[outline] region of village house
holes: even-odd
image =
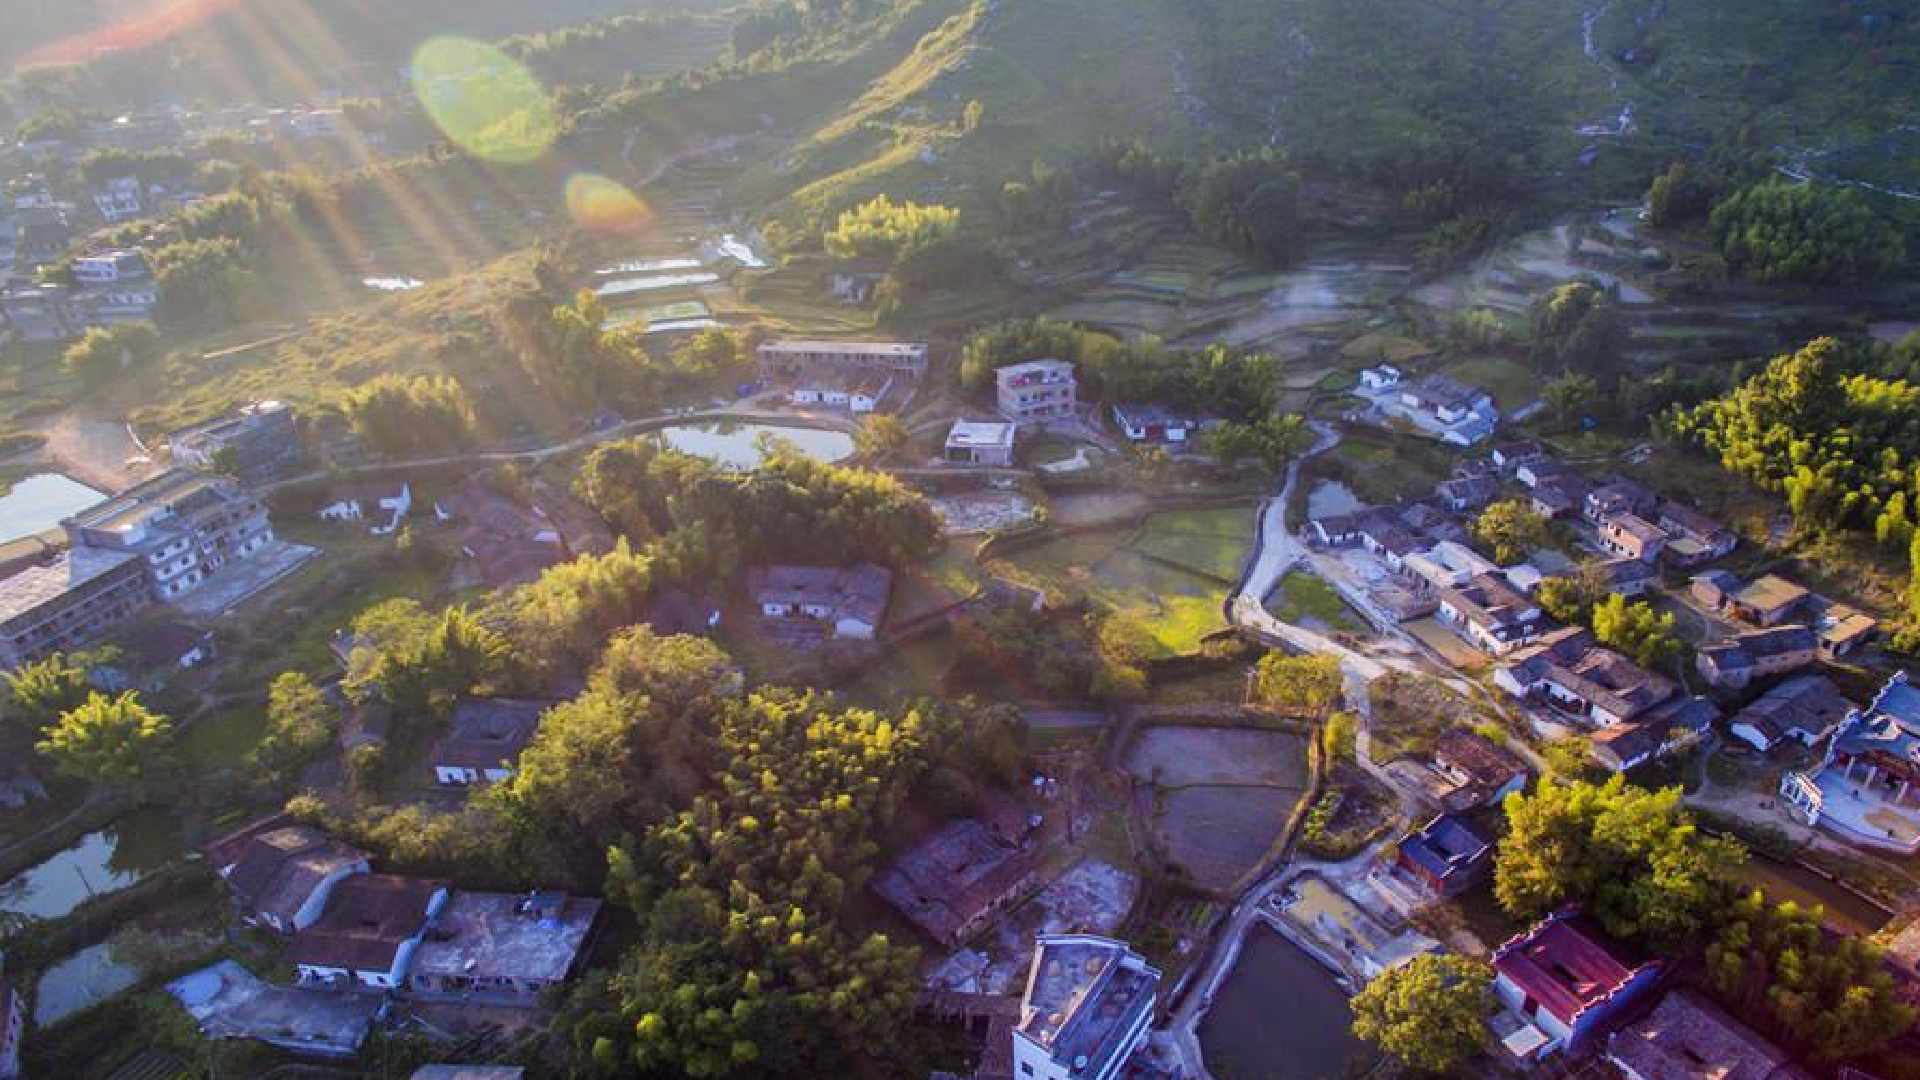
[[[1644,596],[1658,579],[1659,575],[1657,568],[1650,563],[1637,558],[1619,557],[1600,561],[1590,565],[1585,572],[1592,574],[1595,580],[1609,592],[1632,598]]]
[[[1523,790],[1529,778],[1527,766],[1519,756],[1469,727],[1455,725],[1436,738],[1430,761],[1431,768],[1454,787],[1442,797],[1447,809],[1456,811],[1497,804],[1509,794]]]
[[[1670,536],[1663,555],[1667,562],[1678,569],[1690,569],[1726,556],[1734,550],[1738,542],[1737,535],[1714,519],[1680,502],[1668,500],[1661,503],[1654,520]]]
[[[938,943],[954,946],[972,936],[1001,912],[1013,906],[1038,887],[1035,862],[1030,853],[978,820],[966,819],[949,823],[921,844],[901,856],[873,880],[872,889]]]
[[[1811,1075],[1791,1063],[1782,1051],[1690,990],[1678,989],[1669,992],[1650,1012],[1609,1036],[1604,1058],[1619,1069],[1624,1080],[1811,1080]]]
[[[288,954],[302,985],[381,990],[399,990],[430,924],[447,904],[448,890],[441,882],[381,874],[360,874],[336,884],[320,919],[294,936]]]
[[[1077,409],[1077,384],[1074,365],[1067,361],[1042,359],[1010,365],[998,369],[995,374],[997,408],[1001,416],[1014,423],[1038,423],[1071,418]]]
[[[460,787],[481,783],[501,783],[513,777],[520,754],[535,736],[541,718],[551,702],[485,698],[463,698],[456,703],[448,732],[432,747],[428,758],[437,784]]]
[[[1569,473],[1545,478],[1530,488],[1528,499],[1532,511],[1550,520],[1566,519],[1577,514],[1591,485],[1583,478]]]
[[[956,420],[951,428],[944,445],[944,460],[950,463],[1002,468],[1013,466],[1017,425],[1005,422],[987,422]]]
[[[1440,620],[1483,651],[1495,656],[1503,656],[1534,641],[1547,625],[1544,614],[1536,603],[1513,586],[1504,574],[1496,571],[1477,575],[1464,585],[1440,589],[1438,615]]]
[[[1539,645],[1520,654],[1495,672],[1494,683],[1519,699],[1543,703],[1562,716],[1599,729],[1590,738],[1591,755],[1614,772],[1625,771],[1664,753],[1680,738],[1705,732],[1718,713],[1707,699],[1681,694],[1675,682],[1645,669],[1620,654],[1598,646],[1584,628],[1564,628],[1546,636]]]
[[[1020,1003],[1019,1021],[1011,1035],[1018,1080],[1114,1080],[1122,1076],[1128,1060],[1145,1041],[1156,1003],[1160,972],[1120,941],[1089,935],[1053,934],[1039,936]]]
[[[249,403],[228,415],[171,433],[167,439],[173,463],[207,471],[230,471],[244,483],[259,484],[285,476],[303,463],[304,453],[294,411],[282,402],[268,400]]]
[[[1784,625],[1738,633],[1731,637],[1702,645],[1696,653],[1696,668],[1712,687],[1733,690],[1743,690],[1754,681],[1801,668],[1813,662],[1818,652],[1818,641],[1812,630],[1803,625]]]
[[[1824,827],[1855,843],[1912,854],[1920,851],[1920,793],[1913,790],[1920,777],[1920,692],[1910,686],[1907,671],[1896,671],[1865,709],[1853,709],[1838,725],[1817,766],[1806,772],[1789,772],[1782,776],[1779,792],[1807,824]]]
[[[97,212],[104,222],[114,224],[139,217],[144,213],[141,184],[136,177],[126,176],[108,178],[92,188],[89,194]]]
[[[1578,474],[1562,461],[1542,453],[1518,461],[1512,468],[1512,477],[1519,485],[1532,489],[1550,481],[1577,478]],[[1574,509],[1584,505],[1585,492],[1592,489],[1590,483]]]
[[[319,519],[328,522],[354,522],[371,521],[369,535],[382,536],[395,534],[412,508],[413,500],[410,484],[404,481],[390,484],[367,483],[339,493],[318,510]]]
[[[774,380],[829,373],[848,374],[884,374],[919,379],[926,374],[929,347],[923,342],[847,342],[775,339],[764,342],[756,350],[763,377]]]
[[[1398,387],[1404,376],[1402,371],[1395,365],[1384,363],[1373,367],[1362,370],[1359,376],[1359,385],[1362,390],[1385,391]]]
[[[552,891],[512,894],[454,891],[439,912],[414,956],[406,984],[406,995],[414,999],[472,1001],[493,1004],[537,1004],[547,992],[569,980],[579,969],[602,907],[601,900]]]
[[[1581,513],[1586,520],[1597,525],[1616,514],[1631,514],[1643,516],[1655,506],[1656,498],[1652,491],[1636,481],[1615,478],[1596,487],[1584,497]]]
[[[1605,939],[1572,908],[1560,910],[1499,946],[1492,955],[1495,999],[1528,1022],[1502,1042],[1519,1059],[1536,1061],[1563,1050],[1579,1053],[1589,1048],[1605,1028],[1629,1011],[1652,990],[1663,965],[1658,959],[1639,962],[1626,958],[1619,946]]]
[[[1491,396],[1484,391],[1449,377],[1435,374],[1413,383],[1399,382],[1376,391],[1376,404],[1389,416],[1397,417],[1450,445],[1470,447],[1490,437],[1498,425],[1499,414]]]
[[[1848,605],[1816,596],[1812,605],[1813,613],[1811,621],[1816,635],[1818,656],[1829,661],[1836,661],[1852,656],[1876,638],[1879,624],[1877,620]]]
[[[823,405],[831,408],[842,409],[853,415],[867,415],[878,411],[895,386],[894,376],[874,373],[841,375],[830,372],[799,376],[788,392],[788,402],[797,406]]]
[[[1406,836],[1397,844],[1396,867],[1437,896],[1444,898],[1456,897],[1483,879],[1492,865],[1493,845],[1475,833],[1463,817],[1448,813],[1434,818],[1419,830]]]
[[[159,692],[177,675],[211,661],[216,653],[214,633],[209,630],[175,621],[162,621],[120,637],[122,658],[115,663],[98,665],[90,673],[90,679],[103,690],[116,693],[128,690]]]
[[[1497,572],[1498,566],[1462,544],[1452,541],[1442,541],[1431,548],[1408,555],[1403,561],[1401,574],[1420,594],[1437,596],[1442,590],[1463,587],[1480,575]]]
[[[135,553],[76,548],[17,569],[0,581],[0,669],[11,669],[44,659],[55,652],[73,652],[96,642],[153,603],[152,587],[142,560]]]
[[[1856,707],[1824,675],[1808,674],[1785,680],[1735,714],[1729,721],[1730,733],[1763,753],[1790,740],[1809,748],[1832,732]]]
[[[1746,583],[1727,571],[1710,571],[1691,578],[1690,589],[1695,598],[1716,612],[1759,627],[1774,627],[1789,621],[1812,596],[1808,590],[1782,577],[1769,573]]]
[[[1597,537],[1601,546],[1618,557],[1635,559],[1651,564],[1656,563],[1668,540],[1667,534],[1657,526],[1633,513],[1621,512],[1612,514],[1602,520],[1597,531]]]
[[[176,468],[160,474],[62,522],[76,554],[82,550],[132,555],[138,560],[156,598],[164,603],[179,598],[232,565],[243,562],[272,543],[275,538],[264,503],[228,478]]]
[[[1445,507],[1457,514],[1479,509],[1491,503],[1499,491],[1499,484],[1489,477],[1478,476],[1452,479],[1440,482],[1436,487],[1436,495]]]
[[[1158,406],[1143,404],[1115,404],[1111,410],[1116,427],[1128,441],[1180,445],[1188,443],[1200,428],[1200,421],[1193,417],[1182,415]]]
[[[207,850],[208,861],[226,884],[243,920],[287,936],[308,928],[320,918],[334,890],[346,879],[369,872],[368,855],[314,827],[300,824],[282,814],[249,825],[214,842]]]
[[[1497,471],[1506,476],[1512,476],[1523,465],[1544,460],[1547,456],[1544,450],[1538,443],[1530,441],[1518,441],[1494,445],[1488,456],[1488,460]]]
[[[749,574],[748,591],[765,623],[822,630],[836,638],[870,640],[877,636],[891,593],[892,572],[875,564],[865,563],[846,569],[792,566],[755,567]]]

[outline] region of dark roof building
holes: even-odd
[[[307,928],[319,919],[333,890],[345,879],[368,872],[369,864],[366,853],[335,839],[320,829],[296,823],[284,814],[251,824],[215,842],[207,851],[209,861],[226,883],[245,919],[288,935]]]
[[[1839,725],[1855,707],[1827,677],[1811,674],[1787,679],[1735,714],[1728,723],[1731,733],[1761,751],[1769,750],[1789,739],[1811,746]]]
[[[1493,845],[1474,832],[1462,817],[1454,814],[1442,814],[1402,840],[1398,847],[1397,864],[1436,894],[1443,897],[1458,896],[1478,882],[1491,866]]]
[[[1806,1074],[1791,1063],[1782,1051],[1690,990],[1676,990],[1666,995],[1652,1011],[1609,1037],[1605,1056],[1630,1080],[1805,1080]]]
[[[1451,809],[1462,809],[1491,804],[1524,787],[1529,775],[1525,762],[1511,751],[1493,742],[1470,727],[1456,726],[1445,731],[1436,740],[1431,761],[1435,770],[1458,786],[1446,798]]]
[[[515,894],[454,891],[413,958],[407,985],[410,996],[485,1000],[518,1004],[535,1001],[541,994],[571,978],[578,969],[602,907],[601,900],[552,891]]]
[[[465,698],[456,703],[449,732],[430,751],[430,763],[438,783],[445,785],[464,785],[483,782],[500,782],[512,777],[520,754],[531,741],[550,702],[485,698]]]
[[[979,821],[963,820],[949,823],[917,847],[899,857],[873,881],[873,889],[935,940],[947,945],[957,944],[985,925],[994,915],[1026,895],[1035,884],[1035,864],[1028,853],[1002,840]]]
[[[377,989],[398,989],[429,924],[446,904],[447,890],[441,882],[381,874],[361,874],[339,883],[318,922],[295,935],[287,956],[295,964],[302,982],[324,984],[351,983]]]

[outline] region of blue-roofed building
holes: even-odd
[[[1432,892],[1442,897],[1454,897],[1466,891],[1484,877],[1492,861],[1493,845],[1474,832],[1459,814],[1442,814],[1402,840],[1398,846],[1397,864],[1400,869],[1424,884]]]
[[[1805,772],[1789,772],[1782,777],[1780,793],[1808,824],[1824,827],[1854,843],[1912,854],[1920,851],[1920,783],[1920,690],[1912,686],[1905,671],[1896,672],[1866,708],[1852,711],[1841,721],[1827,745],[1819,767]]]

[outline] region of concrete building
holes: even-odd
[[[305,459],[294,411],[282,402],[268,400],[250,403],[223,417],[169,434],[168,443],[174,463],[206,471],[232,468],[239,479],[253,485],[291,474]]]
[[[1044,359],[1010,365],[997,370],[995,375],[997,408],[1001,416],[1014,423],[1040,423],[1073,417],[1077,408],[1077,384],[1074,364],[1066,361]]]
[[[228,565],[246,559],[275,540],[265,505],[229,478],[173,468],[61,523],[78,553],[81,549],[134,555],[141,561],[155,598],[165,603],[188,593]]]
[[[133,553],[77,548],[25,567],[0,580],[0,668],[11,669],[46,658],[51,653],[79,650],[109,634],[153,602],[152,586],[141,559]]]
[[[108,251],[79,256],[73,261],[71,273],[74,281],[81,286],[101,286],[136,280],[148,280],[152,276],[146,258],[141,252],[129,249],[116,249]]]
[[[388,875],[360,874],[336,884],[319,920],[295,935],[288,954],[302,985],[396,991],[405,984],[405,977],[430,925],[446,905],[449,890],[439,882]]]
[[[514,894],[454,891],[414,955],[406,985],[406,995],[416,999],[474,1001],[495,1004],[537,1004],[545,993],[572,978],[582,962],[602,906],[601,900],[552,891]]]
[[[1120,941],[1088,935],[1044,935],[1038,938],[1021,1003],[1020,1019],[1012,1035],[1017,1080],[1115,1080],[1145,1038],[1155,1005],[1160,973]]]
[[[1737,535],[1718,521],[1680,502],[1670,500],[1662,502],[1653,519],[1670,536],[1663,555],[1669,564],[1682,569],[1689,569],[1721,558],[1731,553],[1738,544]]]
[[[1439,619],[1484,651],[1495,656],[1503,656],[1536,640],[1546,627],[1546,618],[1538,604],[1515,588],[1504,575],[1498,572],[1480,573],[1464,585],[1439,589]]]
[[[763,376],[770,379],[789,379],[797,376],[828,374],[893,374],[918,379],[925,376],[928,360],[928,348],[925,342],[857,342],[779,339],[765,342],[758,347],[757,353]]]
[[[1490,438],[1499,423],[1499,413],[1490,394],[1480,389],[1443,375],[1430,375],[1414,383],[1398,381],[1387,387],[1372,391],[1376,405],[1387,415],[1407,421],[1424,432],[1450,445],[1469,447]]]
[[[847,569],[820,567],[778,566],[755,568],[749,572],[748,592],[767,624],[823,630],[833,637],[871,641],[881,625],[890,596],[892,572],[876,564],[860,564]]]
[[[287,935],[309,928],[320,918],[334,889],[345,879],[370,871],[368,856],[317,828],[296,823],[283,814],[247,826],[215,842],[206,850],[209,862],[224,881],[244,921]]]
[[[1009,468],[1013,463],[1018,427],[1013,423],[958,420],[952,426],[945,442],[943,456],[950,463]]]
[[[1526,1060],[1539,1060],[1562,1050],[1579,1052],[1592,1045],[1608,1024],[1618,1019],[1652,989],[1661,969],[1660,961],[1633,962],[1570,909],[1563,909],[1499,946],[1493,953],[1495,998],[1527,1021],[1527,1026],[1504,1040],[1510,1052]]]
[[[514,776],[519,756],[535,735],[542,715],[551,706],[550,702],[484,698],[464,698],[456,702],[449,732],[432,747],[428,757],[437,784],[458,788],[480,783],[500,783]]]
[[[1668,535],[1657,526],[1630,512],[1617,512],[1602,519],[1597,530],[1597,535],[1600,545],[1618,557],[1635,559],[1652,564],[1657,562],[1668,541]]]
[[[1188,443],[1199,430],[1200,421],[1195,418],[1178,414],[1155,405],[1139,404],[1115,404],[1111,411],[1116,425],[1124,437],[1133,442],[1158,443],[1181,445]]]
[[[106,180],[90,192],[91,199],[100,217],[110,225],[139,217],[144,211],[141,183],[134,177],[114,177]]]
[[[1492,865],[1493,845],[1475,833],[1463,817],[1453,814],[1443,814],[1398,842],[1396,854],[1397,867],[1437,896],[1449,898],[1460,895],[1485,877]]]

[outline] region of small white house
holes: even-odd
[[[1360,374],[1360,385],[1362,389],[1376,391],[1386,391],[1398,386],[1403,378],[1403,373],[1395,366],[1388,363],[1363,370]]]
[[[349,522],[370,521],[374,522],[369,531],[371,535],[382,536],[394,534],[412,508],[411,486],[403,480],[396,489],[384,488],[370,488],[341,496],[321,507],[317,516],[324,522]]]

